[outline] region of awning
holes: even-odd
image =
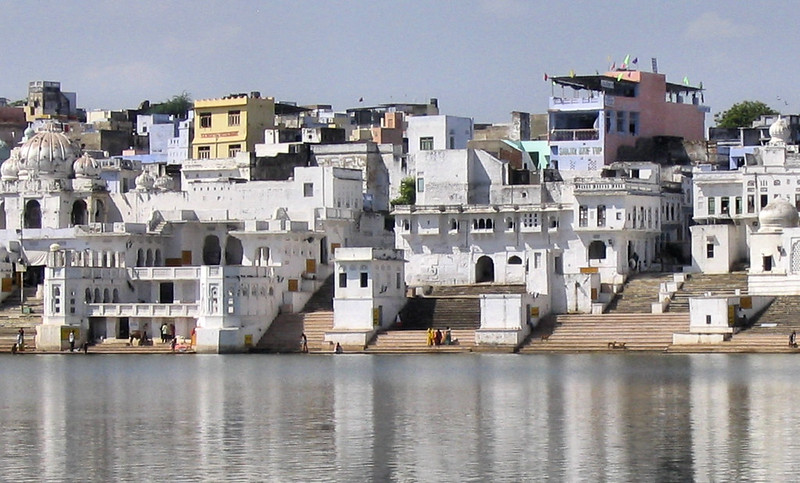
[[[30,250],[23,248],[23,257],[26,266],[46,266],[47,257],[48,251]]]

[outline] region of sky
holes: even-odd
[[[279,1],[45,0],[35,2],[3,1],[0,25],[4,45],[0,69],[0,98],[25,99],[29,80],[61,81],[62,91],[77,92],[78,106],[88,110],[134,108],[146,99],[156,103],[186,91],[194,99],[217,98],[231,93],[260,91],[262,95],[303,104],[332,104],[336,110],[394,102],[424,102],[438,97],[441,114],[471,117],[477,122],[509,122],[511,110],[545,113],[552,88],[543,76],[605,72],[614,61],[618,66],[626,56],[639,59],[638,68],[649,71],[653,56],[668,81],[680,83],[686,76],[693,86],[703,82],[705,103],[715,113],[743,100],[760,100],[783,113],[800,113],[800,91],[795,86],[800,75],[797,47],[800,43],[800,10],[791,8],[791,2],[706,0],[665,2],[646,0],[583,1],[495,0],[372,1],[307,0]]]

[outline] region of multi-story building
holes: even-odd
[[[65,120],[69,118],[74,118],[77,116],[76,93],[70,92],[61,92],[61,82],[51,81],[30,81],[28,88],[28,96],[26,106],[26,114],[28,122],[32,122],[37,119],[52,119]]]
[[[249,95],[245,94],[230,95],[219,99],[197,100],[194,104],[194,113],[195,123],[192,144],[192,159],[207,159],[233,157],[239,152],[255,152],[255,144],[264,143],[265,130],[275,127],[275,105],[273,97],[261,97],[259,92],[253,92]]]
[[[664,74],[624,70],[597,75],[552,77],[554,90],[561,92],[550,97],[549,114],[549,137],[552,167],[561,170],[597,170],[617,160],[653,160],[653,155],[637,143],[644,138],[677,138],[691,142],[704,140],[704,118],[708,109],[701,105],[701,88],[667,82]]]

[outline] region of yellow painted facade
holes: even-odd
[[[256,144],[263,143],[265,129],[274,128],[275,117],[274,98],[247,96],[243,96],[194,101],[195,122],[194,137],[192,141],[192,159],[233,157],[239,151],[254,152]]]

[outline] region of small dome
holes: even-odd
[[[63,132],[59,132],[55,130],[48,130],[37,133],[20,147],[20,169],[26,171],[30,177],[68,178],[73,164],[76,159],[76,148]]]
[[[32,126],[28,126],[24,131],[23,133],[23,137],[21,141],[23,143],[31,139],[36,133]]]
[[[770,126],[769,131],[771,137],[769,144],[773,145],[780,144],[788,144],[791,136],[791,132],[788,124],[786,120],[779,116],[777,120]]]
[[[96,160],[87,153],[85,153],[73,163],[73,168],[76,178],[95,178],[99,176],[100,168]]]
[[[18,179],[20,166],[19,161],[19,148],[14,148],[11,153],[11,156],[0,165],[0,176],[3,181],[15,181]]]
[[[774,198],[768,205],[761,209],[759,216],[759,232],[763,229],[789,228],[796,227],[800,224],[800,217],[796,208],[788,201],[782,198]]]
[[[136,177],[135,182],[137,190],[142,191],[148,191],[152,189],[154,185],[155,181],[153,177],[146,171],[143,171],[140,175]]]

